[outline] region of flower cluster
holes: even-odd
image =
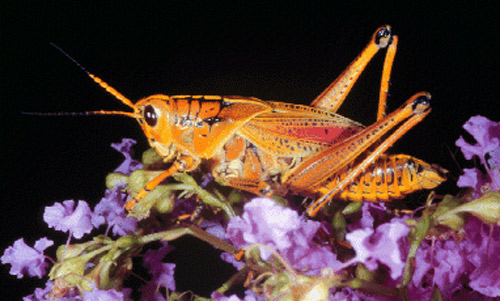
[[[440,240],[423,243],[417,253],[415,274],[411,283],[416,287],[424,285],[431,287],[435,285],[440,288],[442,294],[451,297],[467,295],[463,287],[470,287],[473,291],[466,292],[471,296],[466,298],[470,300],[474,296],[481,294],[492,297],[500,297],[500,277],[498,273],[500,269],[500,230],[498,226],[491,228],[475,218],[470,218],[465,225],[464,233],[467,238],[460,240]]]
[[[67,257],[77,249],[77,245],[70,245],[70,238],[80,239],[85,235],[104,224],[108,225],[105,234],[111,229],[114,235],[124,236],[137,230],[137,220],[133,217],[128,217],[124,209],[124,201],[126,194],[120,192],[124,185],[119,185],[113,189],[105,191],[105,195],[92,211],[86,201],[79,200],[75,207],[75,200],[66,200],[61,203],[57,202],[53,205],[45,208],[43,218],[49,228],[53,228],[58,231],[67,232],[69,237],[67,244],[63,247]],[[56,263],[55,260],[44,254],[45,249],[53,245],[53,241],[43,237],[36,242],[33,247],[28,246],[21,237],[10,247],[6,249],[1,259],[3,264],[11,264],[10,273],[20,278],[25,276],[42,278],[46,273],[49,262]],[[130,289],[125,289],[120,292],[113,289],[103,290],[97,287],[92,283],[92,290],[86,290],[81,296],[76,290],[64,292],[64,297],[70,297],[74,299],[89,300],[118,300],[127,298],[130,293]],[[131,158],[132,147],[136,142],[127,138],[120,143],[115,143],[111,145],[125,156],[125,160],[116,171],[129,175],[133,170],[141,167],[141,163]],[[26,300],[42,300],[59,297],[54,293],[57,289],[54,281],[48,281],[45,288],[39,288],[31,295],[24,298]],[[89,266],[93,263],[83,262]],[[157,277],[161,277],[161,273],[157,273]],[[173,280],[173,275],[167,274]]]
[[[500,291],[500,252],[500,196],[499,192],[500,184],[499,164],[500,160],[500,122],[493,122],[482,116],[474,116],[463,126],[476,141],[476,144],[468,144],[462,136],[456,141],[456,145],[460,147],[466,159],[471,160],[474,156],[478,157],[486,173],[477,168],[464,169],[464,173],[457,182],[458,187],[470,187],[473,201],[465,200],[465,204],[452,208],[437,219],[454,228],[455,223],[452,219],[461,218],[460,213],[471,213],[465,219],[462,226],[455,233],[461,233],[453,239],[441,239],[435,236],[430,242],[421,244],[416,255],[416,270],[411,283],[416,287],[423,284],[429,287],[437,286],[445,296],[456,298],[474,299],[481,298],[480,294],[491,297],[500,297]],[[467,291],[463,288],[469,286],[472,290]]]
[[[299,216],[297,212],[291,209],[282,207],[271,200],[266,198],[255,198],[244,206],[244,212],[241,217],[237,216],[231,219],[227,227],[227,237],[236,248],[246,248],[254,244],[262,244],[276,251],[295,269],[304,271],[309,275],[319,275],[322,269],[326,267],[336,270],[342,264],[337,260],[336,256],[329,247],[319,245],[313,241],[316,233],[321,226],[320,222],[309,220]],[[260,248],[262,259],[266,260],[272,255],[268,249]]]
[[[500,122],[493,122],[481,116],[474,116],[464,126],[477,143],[468,143],[462,136],[456,143],[468,161],[477,156],[482,166],[466,169],[456,185],[469,188],[471,192],[460,197],[446,196],[438,203],[430,196],[424,208],[408,215],[395,214],[383,204],[334,203],[320,221],[313,220],[295,209],[293,203],[283,199],[255,198],[248,200],[235,190],[225,197],[218,191],[210,193],[211,177],[202,175],[198,181],[187,175],[174,175],[175,182],[164,183],[150,193],[128,216],[124,208],[127,195],[136,192],[159,173],[157,160],[145,154],[142,163],[133,159],[132,148],[135,142],[129,138],[111,146],[124,155],[125,160],[117,169],[105,195],[93,209],[84,201],[67,200],[45,208],[43,219],[51,229],[68,233],[68,241],[57,248],[55,259],[44,254],[55,242],[43,237],[31,247],[21,238],[8,247],[1,258],[2,264],[11,264],[10,273],[18,277],[45,277],[50,266],[46,288],[38,288],[24,300],[66,299],[85,300],[127,300],[141,296],[142,300],[163,300],[181,298],[189,293],[179,291],[174,279],[175,263],[164,262],[165,256],[174,250],[167,242],[189,234],[223,251],[221,259],[234,265],[234,275],[213,292],[210,297],[215,300],[313,299],[317,300],[408,299],[483,299],[500,297]],[[133,270],[138,263],[132,259],[142,257],[142,268],[148,271],[139,290],[124,287],[124,280],[137,274]],[[238,294],[227,293],[231,287],[245,288]],[[103,235],[88,236],[104,225]],[[71,243],[76,239],[84,242]]]

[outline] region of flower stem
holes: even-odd
[[[219,249],[229,253],[234,254],[238,253],[238,249],[226,242],[222,240],[215,236],[208,233],[202,229],[194,225],[181,225],[180,227],[164,231],[143,236],[139,239],[141,243],[145,244],[154,241],[169,241],[174,240],[187,234],[193,236],[206,242]]]
[[[237,284],[242,283],[244,282],[249,272],[249,270],[247,266],[242,267],[237,273],[231,276],[225,283],[221,285],[222,286],[215,291],[222,294],[223,294],[231,288]]]

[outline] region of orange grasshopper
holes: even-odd
[[[203,164],[219,183],[259,195],[283,194],[288,191],[317,198],[307,209],[308,216],[315,216],[322,207],[332,199],[363,201],[388,201],[422,189],[432,189],[445,180],[442,169],[406,155],[384,155],[385,151],[400,137],[430,113],[430,95],[423,92],[415,94],[398,109],[386,116],[385,112],[389,81],[398,39],[392,34],[390,26],[383,26],[376,31],[363,51],[333,83],[312,102],[310,106],[262,100],[256,98],[233,96],[184,95],[180,96],[154,95],[141,99],[135,104],[99,78],[88,72],[75,61],[95,82],[134,111],[93,111],[86,114],[101,114],[122,115],[134,118],[138,121],[150,144],[162,158],[164,162],[172,162],[170,167],[154,178],[126,204],[126,209],[130,210],[165,179],[176,173],[193,171]],[[374,124],[367,127],[335,113],[369,62],[378,51],[387,48],[382,74],[377,120]],[[383,140],[379,140],[399,123],[403,123]]]

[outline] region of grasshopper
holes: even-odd
[[[391,71],[397,47],[398,37],[392,34],[390,26],[381,26],[373,35],[370,41],[361,53],[332,84],[313,101],[310,106],[263,100],[250,97],[206,95],[184,95],[170,96],[159,94],[146,97],[134,103],[98,77],[90,73],[60,49],[98,84],[133,111],[93,111],[86,114],[123,115],[137,120],[150,144],[170,167],[148,182],[125,206],[128,211],[163,181],[176,173],[194,171],[202,165],[206,167],[218,183],[260,195],[268,196],[290,192],[312,197],[316,200],[307,208],[307,214],[313,218],[331,199],[375,202],[392,200],[422,189],[432,189],[445,180],[444,169],[407,155],[386,155],[386,151],[391,145],[430,113],[430,94],[423,92],[413,95],[399,108],[386,116],[386,102]],[[366,127],[359,123],[335,113],[338,109],[369,62],[380,49],[386,49],[381,81],[376,123]]]

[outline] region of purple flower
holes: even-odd
[[[164,300],[161,295],[157,294],[157,290],[161,287],[174,291],[176,290],[174,275],[175,264],[171,263],[163,263],[162,261],[166,254],[174,249],[165,243],[162,247],[157,250],[149,250],[145,253],[143,263],[144,267],[148,269],[152,275],[152,279],[142,288],[142,299],[153,300]]]
[[[216,301],[239,301],[243,300],[241,299],[236,295],[232,295],[228,297],[225,296],[217,292],[213,292],[210,297]]]
[[[242,299],[235,295],[234,294],[228,297],[227,297],[222,294],[217,292],[213,292],[210,297],[215,300],[218,301],[242,301],[240,300],[247,301],[256,301],[265,300],[265,298],[264,297],[260,297],[256,295],[251,291],[246,289],[245,293],[245,297]]]
[[[422,243],[417,253],[415,264],[416,266],[412,281],[415,287],[432,287],[436,284],[444,295],[451,296],[455,291],[460,289],[463,285],[460,280],[464,274],[469,273],[471,267],[466,261],[464,257],[464,253],[459,242],[450,240],[446,241],[435,241],[433,247],[426,242]]]
[[[390,223],[386,223],[379,226],[375,232],[372,228],[359,229],[347,234],[346,238],[351,244],[356,253],[356,257],[348,261],[345,265],[350,265],[356,262],[362,262],[370,270],[375,270],[378,266],[378,261],[386,266],[391,270],[391,279],[396,279],[402,275],[405,263],[400,249],[402,245],[400,241],[403,238],[409,233],[409,229],[401,219],[393,219]]]
[[[92,291],[86,291],[84,292],[82,300],[85,301],[96,301],[94,300],[102,301],[106,301],[125,300],[129,299],[129,295],[131,294],[131,289],[123,289],[122,292],[117,292],[117,291],[113,289],[105,290],[101,290],[95,287],[94,286]]]
[[[336,259],[336,255],[331,252],[330,248],[316,245],[313,241],[315,235],[321,224],[315,221],[309,220],[299,217],[296,211],[288,208],[283,208],[270,199],[266,198],[256,198],[244,205],[244,212],[242,216],[233,217],[228,224],[227,235],[236,248],[247,247],[256,243],[262,243],[279,252],[295,269],[306,270],[305,274],[315,275],[319,275],[322,267],[328,267],[335,269],[341,265]],[[267,249],[261,248],[261,255],[264,260],[267,260],[271,254]]]
[[[477,143],[473,146],[465,141],[462,136],[456,141],[456,145],[460,147],[466,159],[470,160],[475,154],[481,159],[484,165],[484,156],[488,153],[500,148],[500,122],[493,122],[485,117],[477,115],[470,118],[463,127],[467,131],[473,136]]]
[[[133,153],[132,146],[136,144],[135,140],[127,138],[123,138],[120,143],[112,143],[110,146],[124,155],[125,159],[118,168],[115,169],[114,172],[119,172],[128,175],[134,170],[137,169],[142,168],[142,164],[139,161],[132,159]]]
[[[95,228],[96,228],[105,223],[108,225],[108,230],[112,227],[113,234],[122,236],[127,234],[136,230],[137,226],[137,219],[133,217],[128,217],[124,207],[126,194],[120,191],[123,185],[118,185],[112,190],[106,190],[104,198],[95,206],[91,221]]]
[[[18,279],[23,277],[25,275],[32,277],[36,276],[40,278],[45,275],[48,264],[49,263],[45,262],[46,257],[43,252],[47,248],[53,245],[54,242],[46,238],[42,238],[35,242],[34,248],[30,247],[25,243],[23,237],[14,242],[13,246],[8,247],[1,258],[1,262],[4,264],[11,263],[10,275],[17,275]]]
[[[470,280],[469,286],[475,290],[489,297],[500,297],[500,226],[489,226],[485,225],[476,218],[470,217],[465,227],[468,239],[463,241],[463,249],[466,254],[464,258],[474,267],[470,268],[472,272],[469,276]]]
[[[473,169],[464,169],[464,174],[460,176],[457,182],[457,186],[460,187],[468,187],[473,188],[476,193],[475,197],[478,197],[481,191],[481,188],[488,182],[483,175],[482,172],[475,168],[471,168]]]
[[[474,116],[469,119],[463,127],[473,136],[477,143],[474,146],[468,143],[461,137],[456,141],[456,145],[460,147],[466,159],[470,160],[475,155],[479,157],[482,165],[486,168],[487,173],[486,177],[482,176],[479,170],[475,169],[464,169],[465,174],[460,177],[457,186],[462,187],[472,187],[474,190],[474,197],[479,197],[483,192],[481,188],[490,183],[494,189],[500,189],[500,122],[493,122],[482,116]]]
[[[301,221],[299,216],[295,211],[281,207],[268,198],[256,198],[244,205],[244,212],[242,217],[237,216],[231,219],[228,225],[228,235],[236,247],[243,247],[257,243],[269,243],[271,247],[279,250],[288,248],[293,245],[293,239],[290,234],[294,231],[298,231],[300,227]],[[266,261],[269,257],[271,252],[265,251],[262,255]]]
[[[360,212],[354,214],[354,218],[361,216],[357,220],[353,220],[347,225],[347,229],[350,231],[367,228],[373,228],[382,223],[390,220],[386,213],[386,206],[382,203],[378,203],[364,202],[361,207]]]
[[[500,297],[500,279],[499,275],[500,267],[499,260],[500,260],[499,256],[490,256],[492,257],[489,261],[486,257],[482,262],[481,265],[470,274],[470,279],[469,286],[476,291],[484,295],[491,297]]]
[[[46,287],[44,288],[36,288],[34,293],[30,295],[23,297],[23,301],[29,301],[44,300],[48,300],[49,298],[49,294],[50,294],[52,290],[53,282],[51,281],[47,281],[46,283]]]
[[[500,147],[495,150],[489,153],[490,154],[490,158],[488,161],[488,163],[491,169],[499,168],[500,166]]]
[[[43,217],[44,221],[48,224],[48,226],[62,232],[70,232],[75,238],[80,239],[85,234],[90,233],[93,227],[91,221],[92,213],[88,205],[85,201],[79,201],[75,210],[74,208],[74,200],[66,200],[62,204],[57,202],[52,206],[46,206]]]
[[[237,270],[239,270],[246,265],[242,262],[237,260],[234,255],[226,252],[222,252],[220,256],[222,260],[233,265]]]
[[[361,228],[373,228],[375,219],[374,218],[370,211],[371,208],[374,207],[374,203],[368,202],[366,202],[362,204],[361,213],[362,215],[359,221]]]
[[[354,301],[359,301],[364,300],[358,295],[359,293],[350,288],[345,287],[347,288],[342,288],[335,292],[330,294],[329,300],[332,301],[341,301],[345,300]]]
[[[466,238],[462,240],[435,241],[431,246],[428,240],[421,244],[417,253],[415,264],[415,270],[412,280],[413,287],[417,290],[425,290],[437,285],[443,295],[449,298],[457,298],[457,294],[465,296],[464,285],[488,297],[496,297],[500,296],[500,245],[500,227],[494,227],[492,232],[490,226],[485,225],[477,218],[469,217],[465,223]]]
[[[426,282],[423,288],[422,283],[418,286],[414,285],[411,281],[408,287],[408,296],[412,296],[409,298],[412,300],[432,300],[433,286],[431,285],[429,286]],[[446,300],[479,300],[477,299],[451,299],[443,298]]]
[[[203,220],[201,224],[200,223],[200,228],[204,229],[207,233],[211,234],[223,240],[226,239],[226,230],[224,224],[225,223],[224,219],[221,215],[220,217],[216,217],[210,220]]]

